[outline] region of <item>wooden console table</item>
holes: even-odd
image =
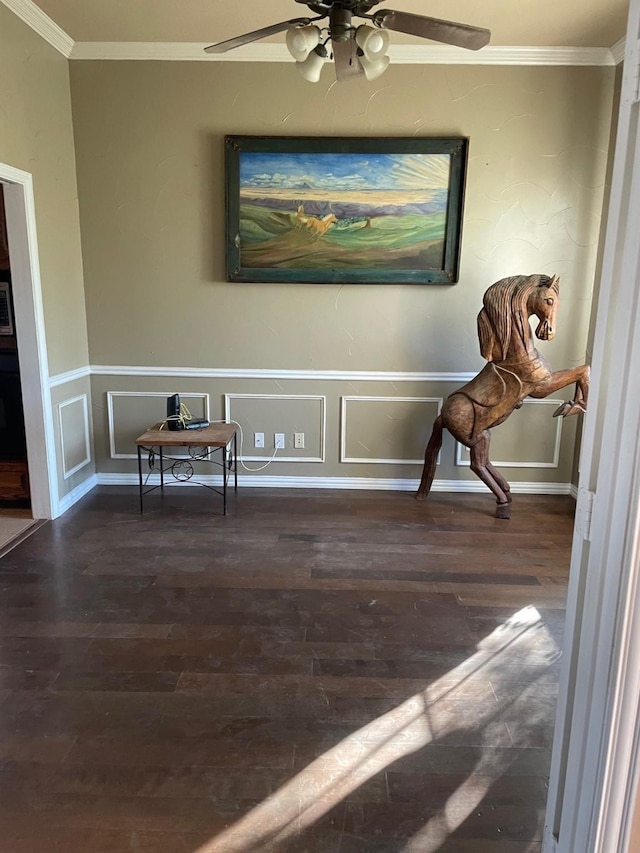
[[[227,482],[232,473],[234,480],[234,491],[237,491],[237,425],[233,423],[216,423],[200,429],[171,431],[157,424],[136,439],[138,462],[140,505],[141,515],[143,511],[143,496],[159,488],[164,492],[165,474],[171,475],[174,479],[182,482],[190,480],[194,474],[193,462],[209,462],[222,467],[222,491],[199,481],[199,484],[223,496],[223,514],[227,512]],[[159,463],[160,484],[145,489],[142,470],[142,451],[148,452],[151,468],[153,468],[156,449]],[[189,456],[177,457],[166,451],[167,448],[181,448],[189,448]],[[218,453],[222,456],[219,460],[213,457]]]

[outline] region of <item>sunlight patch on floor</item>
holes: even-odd
[[[403,853],[435,853],[446,839],[480,804],[494,781],[504,774],[513,759],[513,747],[523,746],[546,710],[535,702],[536,682],[558,658],[560,651],[535,607],[525,607],[480,642],[475,654],[421,692],[411,697],[396,708],[354,732],[314,761],[235,824],[199,848],[197,853],[262,853],[304,831],[360,786],[398,760],[448,736],[465,731],[483,733],[493,749],[483,751],[474,772],[449,798],[445,805],[405,846]],[[521,675],[521,684],[513,673]],[[474,694],[483,699],[474,701]]]

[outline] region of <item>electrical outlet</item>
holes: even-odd
[[[264,433],[255,432],[254,435],[254,444],[255,448],[264,448],[265,444],[264,443]]]
[[[274,436],[274,449],[284,449],[285,445],[285,435],[282,433],[275,433]]]
[[[304,449],[305,445],[304,439],[305,439],[304,433],[295,432],[294,435],[294,449]]]

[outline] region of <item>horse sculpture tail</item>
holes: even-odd
[[[442,416],[439,414],[434,422],[431,435],[425,451],[425,458],[422,476],[418,490],[415,496],[416,500],[424,500],[431,488],[433,481],[435,472],[437,457],[442,444],[442,439],[443,427]]]

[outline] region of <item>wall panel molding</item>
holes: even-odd
[[[61,455],[61,459],[63,471],[63,476],[65,480],[69,479],[75,473],[91,462],[91,442],[89,418],[88,405],[88,395],[84,393],[68,399],[58,404],[58,421],[60,433]],[[84,444],[84,458],[67,470],[66,465],[65,434],[65,429],[63,413],[63,409],[81,402],[82,408],[82,421]]]
[[[239,456],[242,461],[271,462],[303,462],[324,463],[326,458],[326,396],[322,395],[259,394],[228,393],[224,395],[225,421],[237,423],[240,428],[240,445]],[[243,451],[243,435],[242,426],[232,418],[232,400],[243,399],[289,401],[312,400],[320,403],[319,424],[320,452],[318,456],[294,456],[274,455],[270,457],[265,455],[257,456],[246,455]]]
[[[330,399],[342,410],[341,424],[336,424],[340,463],[363,462],[373,465],[388,463],[412,465],[422,465],[423,459],[354,459],[346,456],[345,407],[350,403],[384,400],[414,401],[436,403],[439,412],[444,397],[457,387],[475,376],[477,372],[431,372],[306,370],[205,368],[93,365],[52,377],[51,384],[53,388],[87,376],[108,376],[114,379],[113,385],[99,393],[107,395],[107,441],[110,459],[136,461],[136,454],[118,452],[118,414],[113,402],[124,397],[138,398],[145,397],[165,398],[175,391],[175,386],[169,393],[161,390],[147,391],[117,390],[118,377],[137,377],[155,380],[179,378],[197,380],[228,379],[233,392],[219,394],[224,405],[222,417],[227,420],[233,419],[233,401],[248,398],[268,401],[306,399],[318,400],[321,410],[322,432],[322,450],[319,456],[276,456],[277,461],[292,462],[326,462],[327,432],[327,406]],[[269,474],[248,469],[239,474],[243,486],[288,488],[377,489],[408,491],[416,490],[419,480],[410,478],[335,476],[317,477]],[[437,392],[430,397],[358,395],[340,396],[341,382],[416,383],[444,383],[442,397]],[[250,380],[267,382],[292,380],[336,383],[329,395],[242,393],[242,386],[230,380]],[[466,466],[458,447],[456,460],[461,469],[461,479],[436,479],[432,490],[453,493],[485,492],[487,487],[463,470]],[[540,494],[576,494],[571,483],[521,481],[512,484],[513,493]],[[560,444],[559,421],[554,446],[552,463],[547,459],[526,463],[495,462],[506,467],[529,468],[554,468],[557,464],[557,455]],[[136,474],[98,472],[96,483],[133,485],[137,483]],[[206,416],[209,417],[209,394],[193,391],[183,393],[184,398],[203,398],[206,402]],[[243,456],[247,462],[270,462],[270,456]],[[527,401],[557,406],[559,401]]]
[[[420,403],[437,404],[436,416],[440,413],[443,401],[442,397],[413,397],[391,396],[351,396],[341,396],[340,439],[340,463],[388,464],[415,464],[422,465],[424,460],[423,455],[418,458],[384,458],[347,456],[347,449],[348,403],[372,402],[413,403]],[[437,461],[441,459],[439,453]]]
[[[502,461],[491,459],[492,464],[497,467],[538,469],[543,468],[558,468],[559,462],[562,434],[563,418],[557,417],[555,423],[553,451],[551,460],[525,461],[516,461],[512,460]],[[455,462],[456,466],[469,467],[471,462],[464,454],[465,449],[463,445],[456,441],[456,451]],[[558,399],[537,399],[529,398],[524,401],[524,405],[544,405],[558,407],[565,401]]]
[[[118,391],[107,391],[107,413],[110,459],[130,459],[137,460],[137,453],[119,453],[116,448],[116,428],[114,406],[114,398],[139,397],[150,397],[167,398],[176,392]],[[198,392],[189,392],[180,395],[185,399],[195,398],[204,400],[205,418],[210,419],[210,405],[209,394]],[[140,434],[149,428],[150,424],[141,424]]]

